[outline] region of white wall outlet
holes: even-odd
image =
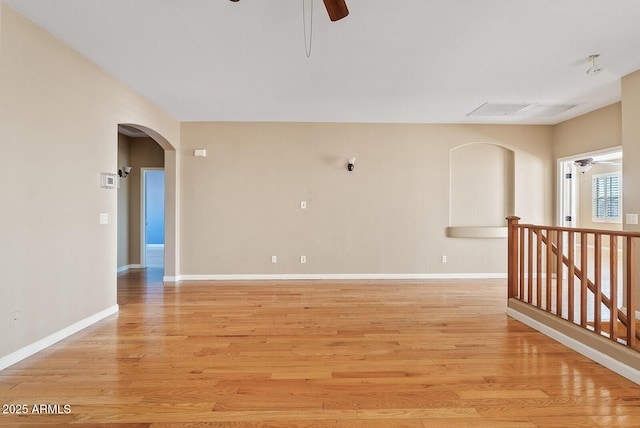
[[[271,255],[271,262],[273,263],[277,263],[277,256],[273,255],[272,257]]]
[[[302,255],[301,257],[300,255],[300,263],[302,264],[306,264],[307,260],[306,261],[306,256]]]
[[[301,201],[300,204],[300,208],[303,209],[307,209],[307,201]]]
[[[626,224],[638,224],[638,214],[626,214]]]
[[[446,263],[447,261],[447,257],[446,255],[442,255],[441,257],[441,261],[442,263]]]
[[[103,225],[109,223],[109,217],[108,213],[100,213],[99,219],[99,223]]]

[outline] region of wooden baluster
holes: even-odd
[[[527,272],[528,276],[528,303],[533,305],[533,231],[530,227],[528,230],[528,266]]]
[[[525,233],[525,229],[521,227],[520,229],[519,246],[519,287],[520,291],[519,296],[522,301],[528,302],[527,296],[525,294]]]
[[[596,333],[600,334],[602,330],[601,325],[602,288],[601,284],[602,282],[601,268],[602,269],[601,241],[602,233],[594,233],[594,282],[596,290],[595,289],[594,304],[594,328]]]
[[[636,273],[635,268],[635,238],[631,237],[627,237],[627,244],[626,267],[627,276],[626,281],[627,305],[627,346],[635,349],[637,344],[636,331],[635,302],[636,295],[635,288],[635,277]]]
[[[618,257],[617,255],[618,251],[617,236],[611,234],[610,239],[610,297],[610,339],[616,342],[618,337],[617,331],[618,319],[618,301],[617,297],[618,291],[618,277],[617,273],[618,265]]]
[[[556,315],[562,318],[562,303],[563,281],[563,232],[559,230],[556,232],[557,240],[556,269]]]
[[[553,253],[552,249],[553,241],[553,233],[551,230],[547,230],[546,259],[546,299],[545,310],[550,313],[552,309],[552,261]]]
[[[570,322],[574,322],[574,313],[575,307],[574,303],[575,297],[574,286],[575,264],[574,256],[575,251],[574,247],[575,243],[575,236],[574,232],[570,231],[568,233],[568,281],[567,285],[568,289],[568,319]]]
[[[542,233],[541,229],[536,229],[537,242],[536,243],[536,299],[537,307],[540,308],[542,307],[542,255],[543,254],[542,247]]]
[[[516,272],[518,264],[518,250],[517,239],[518,239],[517,228],[520,218],[516,216],[507,217],[508,227],[508,297],[511,298],[516,297],[517,291],[517,272]]]
[[[588,252],[588,234],[585,232],[581,232],[581,263],[580,267],[582,274],[580,292],[580,325],[585,329],[587,325],[587,299],[588,277],[587,270],[588,272],[588,258],[587,260]]]

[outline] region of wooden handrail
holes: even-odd
[[[523,224],[518,223],[517,227],[529,228],[541,230],[546,230],[567,232],[582,233],[602,234],[607,235],[614,235],[619,237],[623,237],[640,238],[640,232],[613,231],[609,230],[598,229],[582,228],[574,228],[551,226],[546,226],[521,223]],[[506,219],[512,218],[511,216]]]
[[[619,342],[615,324],[619,321],[626,329],[625,340],[628,347],[637,348],[640,341],[640,331],[636,328],[635,309],[635,240],[640,238],[640,232],[611,231],[583,228],[570,228],[519,223],[520,217],[508,217],[508,298],[515,298],[534,306],[534,288],[533,284],[534,262],[534,234],[535,236],[535,271],[536,275],[535,294],[535,306],[559,317],[587,328],[587,292],[592,293],[594,302],[593,329],[596,334],[606,333],[612,341]],[[627,312],[622,312],[618,307],[618,237],[626,243],[626,274]],[[588,262],[587,253],[584,246],[580,253],[580,267],[575,265],[574,249],[576,233],[580,235],[580,242],[585,246],[589,235],[594,235],[594,280],[589,279],[585,270]],[[573,286],[567,287],[567,318],[562,317],[564,298],[562,283],[562,277],[565,265],[571,285],[576,277],[580,282],[580,320],[574,320],[575,300]],[[602,290],[602,235],[610,238],[610,267],[608,275],[611,281],[608,297]],[[603,332],[601,308],[603,304],[611,314],[609,332]],[[553,292],[552,268],[556,270],[556,288],[554,297]],[[567,235],[568,255],[563,252],[565,231]],[[543,290],[542,277],[546,273],[546,279]],[[546,258],[543,258],[543,246],[546,250]],[[552,301],[555,296],[555,308],[552,308]],[[546,267],[546,272],[542,272],[543,262]],[[528,276],[525,282],[525,272]],[[546,298],[542,301],[543,293]]]

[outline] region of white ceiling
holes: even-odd
[[[304,53],[303,4],[310,6],[312,0],[169,0],[3,0],[7,4],[41,26],[181,121],[281,121],[434,123],[556,123],[620,100],[620,77],[640,68],[640,0],[347,0],[351,15],[341,21],[330,23],[321,0],[315,0],[311,58]],[[579,104],[573,109],[553,117],[467,117],[469,113],[485,102]],[[589,78],[587,56],[599,52],[603,72]]]

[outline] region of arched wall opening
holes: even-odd
[[[177,232],[177,189],[178,165],[175,147],[164,137],[152,129],[141,125],[129,123],[118,124],[119,146],[122,147],[123,135],[128,139],[138,139],[145,140],[147,144],[142,150],[144,154],[138,169],[149,167],[160,167],[164,169],[165,175],[164,214],[164,281],[176,281],[179,263],[177,246],[178,241]],[[141,248],[139,237],[140,232],[135,230],[131,231],[124,224],[124,219],[119,219],[118,225],[118,265],[120,271],[124,266],[131,267],[141,267],[140,262],[143,257],[137,249]],[[127,161],[127,157],[118,149],[118,168],[122,167]],[[121,243],[126,235],[134,241],[133,245],[127,245],[127,250]],[[126,216],[121,211],[121,198],[119,194],[119,216]],[[140,176],[138,176],[134,186],[140,186]],[[133,222],[127,224],[135,224],[135,218]]]

